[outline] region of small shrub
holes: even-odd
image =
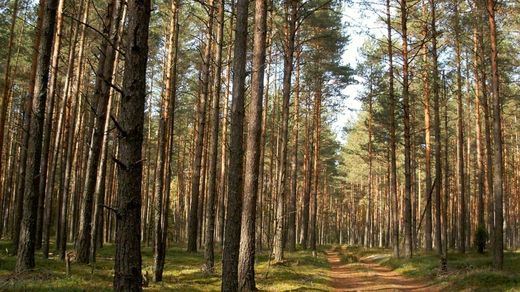
[[[487,235],[487,233],[484,227],[483,226],[479,226],[476,231],[475,238],[475,246],[477,250],[478,253],[483,254],[486,247]]]

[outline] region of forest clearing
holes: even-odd
[[[520,44],[520,1],[487,0],[0,0],[0,290],[15,291],[230,291],[520,291]]]

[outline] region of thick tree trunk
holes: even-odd
[[[248,112],[248,118],[245,162],[244,191],[243,210],[242,214],[238,273],[239,291],[256,291],[254,265],[255,257],[256,221],[256,217],[258,186],[258,181],[260,154],[260,145],[263,104],[264,77],[266,54],[267,10],[267,0],[255,0],[255,14],[252,77],[251,84],[251,99]]]
[[[44,207],[51,209],[51,194],[46,192],[47,178],[49,164],[50,153],[54,108],[57,89],[57,76],[59,60],[59,55],[61,47],[61,40],[63,17],[62,18],[64,0],[59,0],[57,8],[56,19],[56,26],[51,61],[49,87],[48,89],[49,99],[45,116],[45,121],[43,133],[42,152],[40,171],[41,177],[39,183],[39,194],[38,210],[36,230],[36,248],[38,249],[42,247],[42,242],[44,215]],[[47,257],[47,253],[44,252],[44,257]]]
[[[26,176],[26,167],[30,128],[30,124],[32,113],[32,100],[34,96],[36,77],[38,66],[39,51],[41,43],[41,34],[46,5],[46,0],[40,0],[38,7],[38,16],[35,31],[35,37],[33,45],[33,50],[31,66],[31,77],[27,94],[23,100],[23,123],[22,127],[23,131],[20,151],[19,166],[20,164],[19,171],[18,180],[15,197],[14,225],[12,231],[13,253],[16,254],[19,242],[22,219],[24,207],[24,193],[25,187],[24,180]]]
[[[101,153],[104,134],[104,128],[110,96],[116,53],[119,41],[119,26],[122,13],[121,4],[119,0],[112,0],[107,9],[104,32],[107,36],[101,45],[101,49],[103,53],[100,54],[94,91],[95,107],[94,118],[90,140],[83,197],[80,216],[79,230],[76,242],[76,260],[80,263],[89,263],[91,238],[93,205],[96,182]]]
[[[400,0],[401,18],[402,49],[403,65],[402,73],[403,75],[403,92],[402,90],[404,117],[403,115],[404,131],[404,152],[405,160],[404,164],[405,170],[405,182],[404,205],[404,229],[405,227],[404,250],[405,255],[408,259],[412,257],[413,248],[411,224],[411,193],[412,189],[411,172],[411,136],[410,113],[409,76],[408,40],[407,24],[408,18],[408,5],[406,0]]]
[[[490,33],[491,55],[492,86],[493,104],[493,138],[494,142],[493,155],[493,166],[494,212],[495,219],[494,224],[494,241],[493,266],[500,271],[503,267],[503,249],[504,245],[503,234],[503,176],[503,153],[501,115],[501,98],[499,92],[498,52],[497,43],[497,33],[495,17],[495,12],[497,4],[495,0],[487,0],[487,8]]]
[[[200,189],[202,158],[203,154],[204,136],[206,129],[206,117],[207,105],[209,102],[209,88],[211,57],[211,47],[213,35],[214,5],[213,7],[214,0],[210,0],[207,5],[209,6],[207,41],[205,48],[201,73],[201,90],[198,104],[197,115],[197,122],[194,160],[192,167],[191,199],[188,222],[188,237],[187,252],[197,252],[197,237],[199,230],[203,226],[199,226],[198,222]]]
[[[432,192],[431,190],[432,186],[431,167],[431,122],[430,99],[430,82],[429,57],[428,55],[429,47],[426,43],[423,48],[423,56],[424,68],[422,73],[423,85],[424,124],[425,132],[425,148],[424,152],[425,168],[425,184],[424,193],[425,195],[423,199],[425,208],[424,223],[424,236],[425,250],[427,253],[432,251],[432,203],[431,196]],[[428,38],[429,25],[427,22],[424,27],[424,38]],[[428,16],[426,5],[423,5],[423,18]]]
[[[2,95],[2,99],[0,102],[1,107],[0,108],[0,198],[3,199],[6,194],[3,191],[4,180],[2,179],[3,161],[2,157],[3,153],[5,127],[7,115],[7,110],[9,106],[10,101],[11,75],[10,77],[11,69],[11,62],[14,45],[15,35],[15,28],[16,22],[18,15],[19,5],[19,0],[15,0],[12,7],[12,14],[10,27],[9,34],[9,40],[7,50],[5,69],[4,84]],[[0,235],[1,238],[1,232]]]
[[[173,133],[170,126],[172,122],[172,108],[174,100],[172,85],[172,69],[177,47],[177,31],[176,27],[177,15],[177,0],[172,0],[170,10],[171,15],[170,18],[167,48],[167,54],[163,76],[165,85],[163,90],[161,104],[161,115],[159,123],[158,141],[158,145],[155,176],[156,175],[154,190],[155,195],[154,202],[154,237],[153,250],[154,254],[153,275],[154,282],[158,282],[162,281],[165,259],[165,249],[166,243],[164,239],[167,231],[163,228],[168,208],[165,198],[169,196],[169,186],[170,182],[167,178],[169,170],[169,161],[171,157],[169,154],[169,148],[174,146],[169,142]]]
[[[114,89],[111,89],[109,95],[109,99],[106,111],[103,134],[103,139],[101,147],[101,155],[97,172],[97,177],[94,192],[94,207],[90,240],[90,262],[93,263],[96,259],[96,252],[98,245],[101,247],[103,240],[103,206],[105,203],[105,190],[106,186],[110,181],[106,180],[107,167],[108,145],[109,136],[110,132],[109,129],[111,118],[111,110],[114,103]],[[120,48],[120,39],[123,32],[124,25],[123,25],[126,18],[126,5],[122,7],[122,14],[120,20],[118,37],[117,41],[118,49]],[[114,60],[112,75],[115,78],[119,62],[119,50],[117,50]]]
[[[458,179],[459,207],[458,209],[459,213],[459,242],[458,249],[460,253],[465,253],[466,247],[466,213],[465,182],[464,146],[464,121],[463,123],[464,116],[462,96],[461,54],[460,37],[460,28],[458,7],[459,5],[457,0],[455,0],[455,40],[455,47],[456,75],[457,91],[456,89],[457,97],[457,159]]]
[[[39,192],[40,168],[44,119],[47,95],[47,90],[49,78],[49,68],[55,29],[57,5],[58,0],[49,0],[46,4],[41,33],[41,41],[38,47],[39,51],[34,89],[32,103],[29,137],[28,144],[25,182],[23,204],[24,210],[20,233],[20,238],[17,251],[16,271],[21,272],[34,268],[35,264],[34,255],[35,248],[36,222]]]
[[[312,170],[312,200],[311,205],[309,233],[310,233],[310,248],[315,256],[316,253],[317,244],[318,238],[318,197],[320,169],[320,145],[321,123],[321,116],[322,80],[323,79],[319,78],[314,96],[314,142]]]
[[[274,246],[273,245],[274,260],[278,262],[283,261],[284,256],[283,251],[285,206],[286,196],[288,188],[287,181],[287,166],[289,111],[291,88],[291,83],[293,68],[293,62],[297,16],[298,14],[298,0],[290,0],[286,5],[284,35],[284,62],[282,98],[283,99],[281,123],[282,121],[278,152],[277,193],[277,198]]]
[[[222,258],[222,283],[221,290],[225,292],[238,290],[238,265],[241,225],[242,202],[243,186],[243,134],[245,90],[247,40],[248,14],[248,0],[238,0],[236,6],[236,17],[233,66],[233,86],[231,111],[229,169],[228,184],[227,207],[224,240],[224,246]]]
[[[435,228],[434,239],[436,248],[439,255],[442,255],[442,238],[441,234],[442,229],[441,214],[441,198],[442,176],[442,164],[441,141],[440,103],[440,87],[439,80],[438,57],[437,48],[436,9],[436,5],[434,1],[430,0],[431,12],[431,22],[432,44],[431,53],[432,51],[432,84],[434,103],[434,125],[435,147],[435,172],[436,184],[435,191],[432,202],[435,210],[435,218],[434,218],[436,229]]]
[[[300,58],[301,50],[298,50],[296,57],[296,76],[294,92],[294,117],[292,133],[293,139],[293,151],[291,161],[291,185],[288,208],[288,219],[287,226],[288,224],[287,237],[287,247],[288,251],[293,252],[296,250],[296,240],[297,236],[296,232],[297,198],[298,176],[298,158],[299,126],[299,120],[300,76]]]
[[[134,33],[127,34],[125,44],[127,44],[125,60],[125,68],[123,80],[123,92],[121,100],[121,109],[119,120],[123,138],[119,140],[118,169],[118,205],[116,213],[117,218],[116,233],[116,241],[114,284],[114,291],[142,291],[141,258],[141,249],[140,245],[141,233],[140,225],[141,213],[142,147],[146,90],[146,70],[148,55],[148,34],[151,9],[149,0],[140,1],[132,0],[128,2],[128,23],[127,30]]]
[[[391,13],[390,0],[386,0],[387,41],[389,65],[389,70],[388,74],[389,78],[389,89],[390,111],[390,199],[392,207],[392,214],[393,218],[392,231],[393,255],[398,258],[400,256],[399,239],[399,219],[398,212],[399,208],[398,201],[397,178],[396,153],[396,146],[397,142],[396,131],[396,121],[395,114],[397,101],[396,100],[394,89],[394,78],[393,55],[392,30],[391,19]]]
[[[206,215],[205,269],[212,273],[214,269],[214,249],[215,227],[215,210],[216,212],[215,201],[218,196],[217,179],[218,145],[220,119],[219,115],[220,111],[221,83],[222,63],[222,57],[224,34],[224,0],[217,0],[216,5],[218,9],[217,18],[217,39],[215,45],[215,60],[216,66],[214,76],[213,94],[211,112],[211,119],[209,159],[208,188],[207,209]]]

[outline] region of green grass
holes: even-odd
[[[458,291],[462,290],[479,291],[520,291],[520,252],[506,252],[504,260],[504,269],[501,271],[497,271],[492,268],[492,263],[491,256],[487,254],[482,255],[472,251],[465,254],[450,252],[448,255],[448,272],[444,274],[440,272],[439,266],[440,262],[438,257],[434,254],[428,254],[420,253],[416,255],[410,260],[402,258],[398,259],[391,257],[391,250],[383,249],[366,249],[358,247],[349,247],[345,250],[354,254],[361,258],[372,255],[372,259],[385,266],[387,266],[404,275],[412,277],[424,278],[428,280],[441,285],[448,291]]]
[[[6,290],[23,291],[112,291],[114,246],[107,245],[99,251],[95,266],[88,265],[72,264],[70,277],[66,275],[64,263],[55,255],[51,255],[49,259],[43,259],[39,251],[36,255],[36,267],[33,272],[22,275],[13,275],[16,258],[7,254],[6,250],[10,248],[10,243],[0,241],[0,291]],[[267,253],[260,253],[257,258],[256,273],[257,286],[260,290],[269,291],[329,291],[329,281],[328,272],[330,268],[323,252],[319,252],[317,257],[313,257],[309,251],[298,251],[293,253],[286,253],[286,261],[281,264],[269,264]],[[151,283],[144,290],[149,291],[220,291],[221,260],[219,252],[216,253],[216,272],[210,276],[201,269],[203,261],[203,253],[187,253],[182,247],[170,247],[167,252],[163,283]],[[143,263],[143,273],[151,274],[153,261],[151,247],[142,247]]]

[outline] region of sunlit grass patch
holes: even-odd
[[[98,253],[97,260],[94,265],[84,265],[72,263],[70,276],[66,275],[65,266],[53,249],[49,259],[44,259],[39,251],[36,255],[36,269],[32,272],[22,275],[13,274],[16,261],[16,257],[4,252],[0,254],[0,290],[5,289],[23,291],[27,290],[34,291],[112,291],[114,252],[114,245],[105,245]],[[300,251],[292,253],[285,253],[286,260],[283,264],[275,265],[268,260],[268,252],[261,252],[257,254],[256,279],[258,288],[265,291],[328,291],[329,277],[328,278],[329,265],[324,255],[320,250],[315,258],[310,251]],[[143,274],[149,279],[149,284],[144,291],[220,291],[221,281],[221,263],[220,250],[215,250],[215,270],[213,274],[206,273],[202,268],[204,257],[203,252],[193,253],[187,253],[184,247],[168,247],[162,283],[152,283],[153,252],[150,247],[142,247]],[[4,250],[10,247],[10,242],[0,242],[0,249]],[[67,248],[72,251],[73,246]]]

